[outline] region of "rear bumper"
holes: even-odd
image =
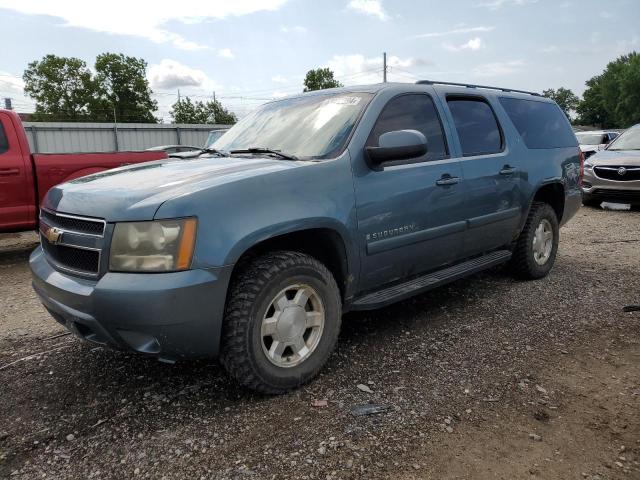
[[[55,319],[81,338],[94,343],[137,352],[157,357],[163,360],[171,361],[182,358],[215,357],[218,353],[226,293],[232,267],[159,274],[143,274],[107,273],[98,280],[89,280],[64,274],[56,270],[47,262],[40,246],[31,254],[30,263],[34,289],[47,309]]]
[[[560,223],[561,226],[566,224],[570,220],[571,220],[580,208],[582,204],[582,194],[579,188],[574,188],[565,192],[565,201],[563,214]]]

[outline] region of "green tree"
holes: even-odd
[[[154,113],[157,109],[157,102],[151,98],[152,93],[146,75],[147,64],[145,59],[126,56],[122,54],[106,53],[97,56],[95,64],[97,91],[96,99],[91,105],[90,110],[94,118],[104,121],[114,121],[114,108],[117,121],[124,122],[157,123]]]
[[[335,79],[333,71],[328,68],[319,68],[317,69],[313,69],[308,71],[304,80],[304,92],[339,87],[344,85]]]
[[[556,90],[552,89],[543,90],[543,96],[554,100],[564,112],[568,119],[571,119],[571,112],[575,112],[575,111],[579,104],[580,100],[571,90],[563,87],[561,87]]]
[[[89,117],[89,106],[94,96],[96,86],[91,74],[84,61],[77,58],[67,57],[60,57],[51,54],[44,56],[41,60],[29,63],[23,75],[25,93],[36,101],[34,117],[38,121],[86,121]]]
[[[582,101],[577,109],[580,124],[595,125],[605,128],[626,128],[636,123],[640,123],[640,55],[636,51],[629,54],[624,55],[609,63],[603,73],[592,78],[586,82],[587,88],[584,93]]]
[[[202,124],[225,124],[227,125],[236,123],[237,119],[235,114],[225,109],[218,100],[205,102],[199,101],[193,102],[189,97],[185,97],[174,104],[170,113],[173,123]]]

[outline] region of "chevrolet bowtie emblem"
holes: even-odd
[[[49,243],[54,244],[58,242],[61,239],[62,235],[62,231],[54,227],[50,227],[52,228],[47,229],[45,233],[44,234]]]

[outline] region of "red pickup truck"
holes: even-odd
[[[13,232],[33,229],[37,228],[39,206],[40,202],[49,189],[57,184],[90,174],[129,164],[146,162],[166,158],[166,153],[161,151],[63,154],[31,154],[26,134],[19,117],[14,111],[0,110],[0,232]]]

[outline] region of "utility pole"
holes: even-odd
[[[383,52],[383,83],[387,83],[387,56],[386,52]]]
[[[177,92],[178,104],[181,100],[180,91],[178,88]]]
[[[216,103],[216,94],[214,90],[213,93],[213,102]]]

